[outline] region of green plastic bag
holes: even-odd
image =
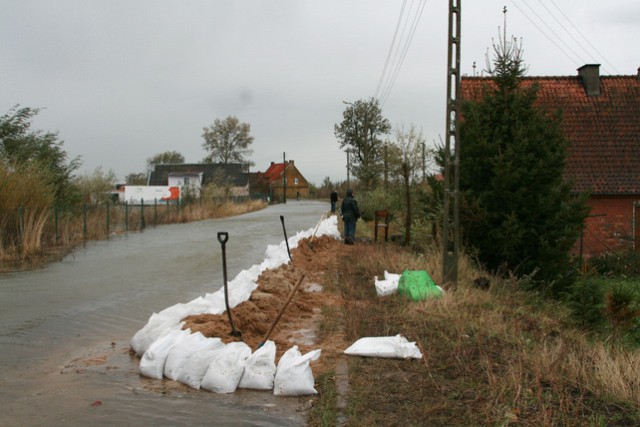
[[[419,301],[428,298],[439,298],[442,296],[442,292],[435,284],[426,271],[422,270],[407,270],[405,269],[401,275],[398,284],[398,293],[408,297],[415,301]]]

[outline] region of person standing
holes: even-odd
[[[330,196],[331,206],[331,213],[333,214],[335,213],[338,199],[338,194],[336,190],[335,189],[331,192]]]
[[[360,211],[357,202],[353,196],[353,189],[347,189],[346,198],[342,201],[341,208],[342,217],[344,224],[344,238],[345,244],[349,244],[353,245],[355,241],[356,222],[360,217]]]

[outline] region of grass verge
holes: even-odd
[[[625,426],[640,424],[640,352],[619,346],[590,340],[574,323],[565,307],[520,290],[517,281],[493,279],[489,290],[475,288],[472,281],[478,274],[466,260],[462,260],[458,287],[447,291],[442,299],[413,302],[399,296],[377,297],[373,285],[373,277],[382,275],[385,270],[398,273],[405,269],[425,269],[439,283],[440,259],[437,253],[415,254],[393,245],[374,245],[360,244],[340,258],[336,291],[343,296],[342,317],[347,343],[366,336],[384,336],[401,334],[418,343],[423,353],[423,360],[392,360],[349,357],[349,390],[345,412],[350,426],[381,425],[581,425]],[[329,375],[319,381],[321,413],[335,407]],[[310,425],[332,425],[314,411]]]

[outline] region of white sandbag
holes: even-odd
[[[385,270],[384,273],[384,279],[387,280],[398,282],[401,276],[401,274],[389,273],[389,272]]]
[[[141,374],[148,377],[158,379],[162,379],[164,370],[165,361],[170,351],[178,342],[191,333],[189,329],[185,330],[179,329],[173,329],[167,331],[151,344],[140,360],[139,369]]]
[[[384,274],[384,280],[379,280],[378,276],[374,276],[374,283],[376,290],[377,296],[386,296],[394,294],[397,292],[399,280],[401,275],[399,274],[388,273],[385,269]]]
[[[294,346],[285,352],[278,363],[276,373],[274,380],[274,395],[291,396],[317,394],[314,384],[313,374],[309,363],[320,358],[321,349],[314,350],[302,355],[298,349],[298,346]]]
[[[207,346],[194,353],[186,359],[184,364],[178,373],[177,380],[182,383],[187,385],[192,388],[199,389],[203,378],[211,362],[226,345],[218,338],[210,338]]]
[[[177,380],[178,374],[179,372],[185,364],[186,360],[194,353],[206,347],[209,342],[209,338],[205,337],[202,333],[196,332],[185,337],[181,340],[170,350],[165,362],[164,369],[164,376],[173,380]]]
[[[139,357],[144,354],[151,344],[165,332],[170,329],[176,328],[183,323],[180,322],[190,314],[188,305],[182,303],[178,303],[165,309],[158,313],[153,313],[150,317],[146,325],[135,334],[130,343],[131,346]]]
[[[242,342],[233,342],[226,345],[211,361],[205,374],[202,379],[201,388],[218,393],[233,393],[237,388],[245,368],[245,360],[251,355],[251,350],[249,346]]]
[[[415,342],[410,342],[405,338],[399,335],[384,337],[366,337],[358,340],[343,352],[350,355],[356,355],[368,357],[389,358],[399,358],[397,359],[413,358],[420,359],[422,355]]]
[[[276,346],[273,341],[268,340],[252,354],[247,358],[243,375],[238,386],[239,388],[243,388],[265,390],[273,389],[276,370],[275,358],[276,354]]]

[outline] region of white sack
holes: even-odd
[[[202,379],[206,372],[210,363],[225,346],[219,338],[210,338],[208,345],[203,349],[197,352],[193,353],[190,357],[186,359],[184,364],[180,370],[179,369],[177,380],[182,383],[187,385],[195,389],[199,389],[201,384]]]
[[[166,332],[151,344],[140,360],[139,370],[141,374],[151,378],[162,379],[166,359],[170,351],[178,342],[191,333],[189,329],[185,330],[179,329],[173,329]]]
[[[384,273],[384,279],[387,280],[398,282],[401,276],[401,274],[389,273],[389,272],[385,270]]]
[[[374,276],[374,283],[376,290],[377,296],[386,296],[391,295],[397,292],[399,280],[401,275],[399,274],[388,273],[385,269],[384,274],[384,280],[379,280],[378,276]]]
[[[200,387],[218,393],[233,393],[237,388],[244,371],[246,358],[250,356],[251,350],[249,346],[242,342],[233,342],[228,344],[221,350],[216,355],[211,361],[206,372],[203,377]]]
[[[410,342],[399,334],[395,336],[383,337],[366,337],[358,340],[343,352],[350,355],[356,355],[368,357],[391,358],[396,358],[400,359],[411,358],[420,359],[422,355],[415,342]]]
[[[164,376],[173,380],[177,380],[178,373],[182,368],[189,357],[194,353],[207,346],[209,342],[209,338],[205,337],[202,333],[196,332],[185,337],[176,344],[170,351],[166,359],[164,369]]]
[[[247,358],[243,375],[238,386],[240,388],[267,390],[273,389],[276,370],[275,358],[276,354],[276,346],[273,341],[268,340],[252,354]]]
[[[274,383],[274,395],[291,396],[317,394],[314,384],[313,374],[310,366],[310,362],[319,358],[321,349],[314,350],[302,355],[298,349],[298,346],[294,346],[285,352],[278,363]]]

